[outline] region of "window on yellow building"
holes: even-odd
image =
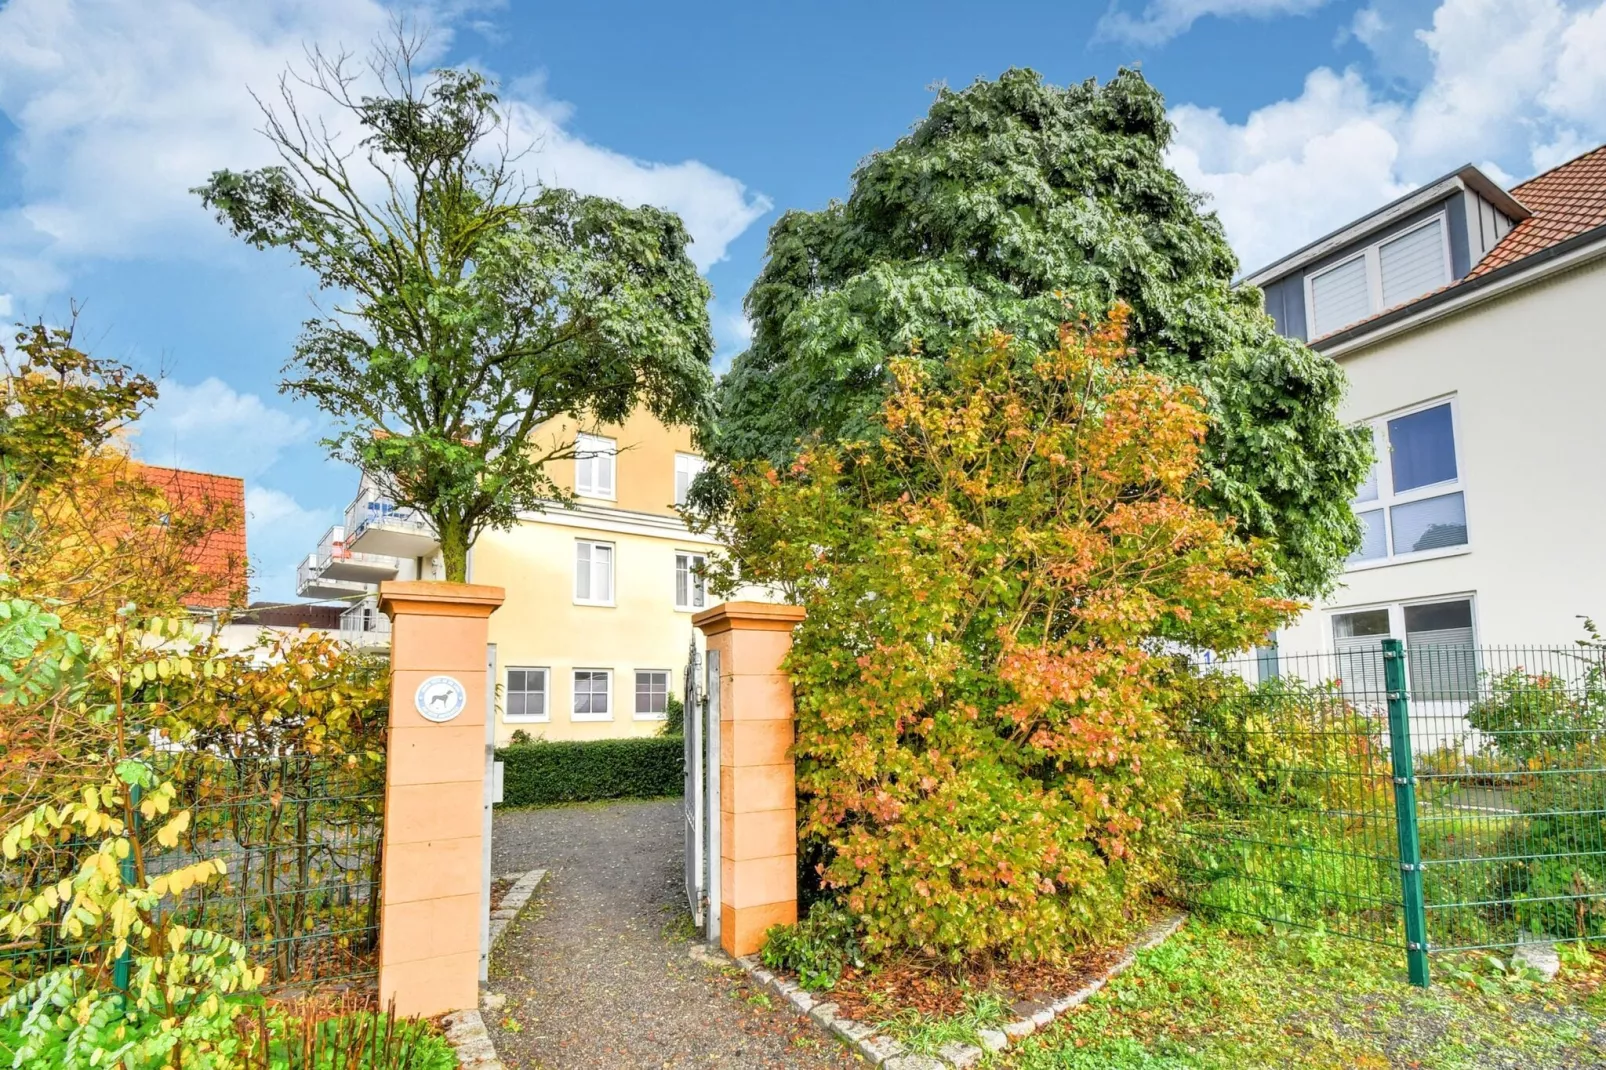
[[[615,471],[617,447],[614,439],[582,434],[577,437],[575,465],[576,479],[575,491],[578,495],[611,499],[615,497]]]
[[[598,720],[611,720],[611,670],[601,669],[574,670],[573,677],[573,694],[572,719],[577,721]]]
[[[677,552],[675,556],[675,607],[679,610],[700,610],[706,606],[706,555],[688,552]]]
[[[670,673],[666,670],[638,670],[635,674],[635,716],[639,719],[663,719],[667,713],[667,702],[670,684]]]
[[[549,673],[547,668],[508,668],[504,697],[504,716],[506,720],[537,721],[546,721],[550,720],[547,702]]]
[[[611,606],[614,602],[613,587],[613,574],[614,548],[612,544],[582,540],[576,542],[575,577],[575,602],[582,604]]]
[[[678,506],[686,503],[692,482],[704,469],[706,463],[702,457],[678,452],[675,457],[675,496],[674,503]]]

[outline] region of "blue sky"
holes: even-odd
[[[1213,200],[1247,269],[1256,266],[1463,162],[1479,163],[1504,182],[1520,179],[1606,140],[1606,0],[1061,0],[1054,2],[550,3],[437,0],[404,8],[432,28],[437,62],[475,64],[502,79],[513,131],[539,144],[528,168],[540,180],[681,211],[716,296],[711,309],[723,367],[746,339],[740,301],[761,262],[766,231],[781,210],[818,207],[847,193],[856,162],[895,141],[927,110],[933,85],[961,86],[1013,66],[1033,66],[1057,84],[1111,76],[1121,64],[1138,64],[1167,97],[1178,132],[1171,164]],[[276,394],[278,372],[311,306],[311,279],[285,257],[234,244],[186,191],[216,167],[248,168],[268,161],[249,90],[267,91],[306,45],[363,50],[398,8],[363,0],[6,0],[0,3],[0,318],[62,320],[77,302],[81,343],[164,378],[163,395],[136,442],[145,458],[245,477],[256,598],[293,598],[294,567],[355,491],[355,473],[323,459],[318,412]]]

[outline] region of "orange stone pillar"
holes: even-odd
[[[392,663],[380,903],[379,998],[382,1006],[393,999],[399,1015],[431,1016],[477,1006],[485,775],[488,618],[504,600],[502,588],[445,582],[391,581],[380,585],[380,606],[392,619]]]
[[[720,942],[725,952],[738,957],[757,952],[768,927],[797,921],[797,836],[794,767],[791,752],[794,714],[791,683],[780,664],[790,649],[792,629],[806,616],[802,607],[731,601],[696,615],[693,623],[705,633],[708,652],[719,658],[720,826]]]

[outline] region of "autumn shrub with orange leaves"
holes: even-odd
[[[1100,322],[1066,327],[1052,351],[1033,352],[997,335],[951,356],[938,373],[916,358],[895,360],[877,442],[806,448],[788,471],[749,468],[734,481],[730,556],[715,566],[718,581],[769,584],[808,609],[787,664],[795,687],[801,835],[816,854],[822,887],[861,922],[870,953],[911,950],[956,960],[977,954],[1048,960],[1107,934],[1131,914],[1163,869],[1162,842],[1180,807],[1184,759],[1163,711],[1168,655],[1180,649],[1235,651],[1252,645],[1300,607],[1278,596],[1269,552],[1198,504],[1207,416],[1199,394],[1135,365],[1128,350],[1124,307]]]

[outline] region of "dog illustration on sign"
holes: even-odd
[[[451,676],[434,676],[420,684],[415,695],[415,706],[418,712],[428,720],[436,722],[451,720],[461,712],[465,704],[466,694],[462,684]]]

